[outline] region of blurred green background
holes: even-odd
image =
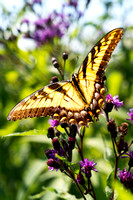
[[[31,8],[26,1],[21,0],[17,4],[13,1],[0,2],[0,96],[0,167],[0,200],[16,200],[39,199],[44,200],[49,199],[53,200],[60,199],[76,199],[81,198],[73,182],[59,172],[49,172],[46,163],[46,158],[44,155],[44,151],[52,146],[47,138],[48,118],[29,119],[13,122],[7,121],[7,115],[14,106],[25,97],[43,86],[48,85],[51,78],[56,75],[61,80],[58,71],[52,66],[51,59],[54,55],[62,66],[63,65],[62,52],[67,51],[69,55],[69,59],[66,63],[66,79],[71,77],[72,73],[77,71],[85,56],[93,46],[104,34],[113,29],[122,26],[125,30],[124,36],[115,51],[108,66],[106,73],[107,80],[106,84],[109,93],[113,95],[119,95],[119,99],[124,101],[124,106],[118,111],[112,111],[111,116],[119,125],[126,120],[129,108],[133,108],[133,14],[133,2],[124,0],[109,1],[105,0],[77,1],[78,5],[77,10],[71,6],[67,12],[72,14],[69,27],[64,33],[62,38],[56,37],[40,46],[36,46],[36,43],[25,38],[21,27],[22,20],[26,18],[30,19],[38,17],[45,17],[55,9],[60,13],[63,3],[70,3],[70,1],[63,1],[54,0],[53,4],[49,1],[42,1],[42,4],[36,4]],[[89,127],[86,132],[84,146],[85,156],[97,162],[98,174],[94,173],[92,179],[98,199],[105,199],[105,192],[106,180],[114,165],[114,160],[110,138],[106,126],[106,122],[103,116],[100,116],[100,120]],[[133,127],[130,124],[126,138],[128,142],[132,140]],[[122,170],[126,165],[125,161],[120,161],[119,166]],[[21,136],[11,137],[12,133],[22,133]],[[79,19],[77,13],[82,12],[82,15]],[[79,159],[75,152],[76,158]]]

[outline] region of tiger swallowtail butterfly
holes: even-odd
[[[41,117],[50,116],[54,119],[57,119],[59,122],[64,123],[72,124],[73,123],[80,125],[86,125],[94,119],[97,119],[99,114],[101,110],[104,99],[105,85],[104,87],[105,77],[104,75],[107,64],[108,63],[112,53],[120,40],[123,34],[123,28],[116,28],[108,33],[100,40],[97,43],[91,50],[86,57],[83,62],[79,69],[77,74],[73,74],[71,80],[56,82],[48,85],[42,88],[30,95],[24,99],[13,108],[9,114],[7,119],[12,121],[19,120],[25,118]]]

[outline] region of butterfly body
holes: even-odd
[[[26,118],[50,116],[54,119],[58,120],[62,123],[69,123],[67,124],[75,123],[79,125],[86,125],[90,122],[97,118],[101,110],[104,99],[105,85],[104,86],[105,78],[104,74],[108,62],[114,49],[121,38],[123,33],[123,28],[118,28],[111,31],[102,38],[92,49],[89,53],[84,60],[82,65],[81,65],[77,74],[76,73],[72,75],[72,79],[68,81],[62,81],[53,83],[35,92],[23,100],[14,107],[9,114],[7,120],[16,120]]]

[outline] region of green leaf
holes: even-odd
[[[12,133],[5,135],[1,135],[4,137],[18,136],[25,136],[38,135],[46,135],[47,134],[47,130],[38,130],[34,129],[34,130],[27,131],[20,133]]]
[[[118,194],[117,193],[118,197],[117,200],[133,200],[133,194],[129,191],[131,190],[128,190],[125,188],[124,187],[121,183],[117,181],[115,184],[115,188]]]
[[[43,190],[42,192],[32,196],[31,195],[29,199],[38,199],[44,196],[45,192],[52,192],[56,194],[56,196],[62,199],[67,200],[77,200],[76,196],[75,198],[75,196],[70,194],[66,192],[60,192],[55,189],[51,187],[43,187],[44,192]],[[81,198],[79,199],[78,200],[83,200]]]
[[[37,161],[37,159],[32,161],[29,164],[28,168],[27,168],[25,173],[24,174],[23,179],[23,183],[19,190],[18,191],[16,199],[18,200],[22,200],[27,199],[27,197],[29,194],[30,190],[33,186],[33,185],[37,184],[36,181],[36,180],[38,176],[44,169],[44,161],[38,159]]]
[[[109,175],[106,182],[107,184],[106,189],[105,187],[106,195],[109,199],[110,198],[112,193],[112,185],[114,177],[114,169]]]

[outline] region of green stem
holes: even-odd
[[[95,200],[96,200],[96,197],[93,187],[91,180],[90,179],[89,183],[91,187],[92,194],[91,195],[94,199]]]
[[[70,175],[73,180],[75,183],[81,194],[84,200],[87,200],[85,196],[84,195],[84,194],[81,189],[78,183],[77,184],[77,180],[76,180],[74,175],[70,169],[69,171]]]
[[[77,141],[78,140],[75,141],[78,149],[78,153],[79,153],[82,160],[83,162],[84,159],[81,149]]]
[[[118,157],[115,153],[115,164],[114,177],[112,191],[111,200],[114,200],[114,184],[116,180],[117,171],[118,167],[119,155]]]

